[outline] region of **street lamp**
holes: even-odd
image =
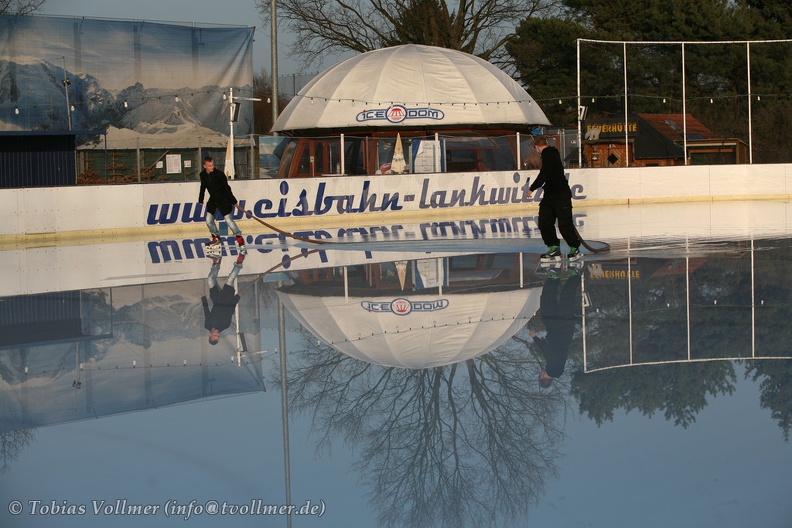
[[[69,87],[71,83],[70,79],[66,76],[65,57],[64,55],[63,60],[64,65],[63,68],[64,79],[61,81],[64,87],[66,103],[68,130],[72,130],[71,107],[69,100]]]
[[[68,130],[72,130],[71,110],[71,106],[69,102],[69,85],[71,84],[70,79],[66,78],[62,81],[65,89],[66,105],[67,114]]]
[[[233,93],[233,88],[229,87],[228,97],[229,105],[229,142],[226,154],[225,170],[226,174],[230,179],[234,179],[235,175],[234,162],[234,123],[238,120],[240,108],[240,103],[236,102]],[[239,100],[256,101],[261,101],[261,98],[237,97],[235,98]]]

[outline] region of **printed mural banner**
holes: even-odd
[[[235,97],[252,95],[252,46],[255,27],[223,27],[151,22],[80,18],[0,15],[0,132],[106,130],[109,144],[115,136],[126,138],[142,135],[163,134],[164,144],[168,138],[227,136],[229,132],[228,88],[233,88]],[[242,103],[238,121],[234,123],[235,136],[252,133],[252,105]]]

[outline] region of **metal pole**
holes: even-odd
[[[104,173],[105,181],[107,181],[108,177],[108,151],[107,136],[107,132],[106,129],[103,135],[104,141]]]
[[[686,284],[686,308],[687,330],[687,359],[691,361],[691,317],[690,294],[690,273],[689,256],[685,256]],[[689,253],[689,240],[686,239],[686,253]]]
[[[584,373],[588,371],[587,348],[587,329],[586,320],[587,312],[586,314],[587,303],[585,302],[586,290],[585,273],[581,272],[580,274],[581,286],[581,332],[583,351],[583,363]]]
[[[227,176],[231,179],[235,179],[236,172],[235,169],[235,152],[234,129],[233,123],[241,112],[240,103],[234,101],[261,101],[261,98],[241,97],[234,97],[233,92],[233,88],[229,86],[229,126],[230,134],[229,138],[230,152],[227,152],[226,169]],[[253,178],[252,167],[253,169],[253,150],[252,133],[251,135],[250,170],[250,177]],[[228,165],[230,159],[232,169],[231,174],[228,174]]]
[[[623,45],[623,62],[624,84],[624,111],[625,115],[624,119],[625,133],[625,166],[629,168],[629,140],[628,121],[627,80],[627,68],[626,41]]]
[[[344,141],[345,137],[343,133],[340,136],[340,165],[338,173],[340,175],[345,174],[345,150]],[[332,172],[332,166],[331,169]]]
[[[136,136],[136,158],[137,178],[137,182],[141,184],[141,174],[140,153],[140,148],[139,144],[140,138]]]
[[[64,77],[62,83],[64,87],[66,106],[68,130],[72,130],[72,126],[71,107],[69,99],[69,87],[71,83],[69,78],[67,77],[65,57],[64,55],[63,60],[64,65],[63,70]]]
[[[225,171],[228,176],[228,169],[229,163],[232,170],[230,176],[229,174],[230,179],[235,179],[234,148],[234,112],[235,110],[234,105],[233,88],[229,86],[229,136],[230,152],[225,161]]]
[[[237,347],[236,352],[237,366],[241,366],[241,356],[243,351],[242,342],[240,321],[239,310],[239,304],[237,303],[234,308],[235,319],[236,337]],[[239,289],[234,285],[238,294]]]
[[[629,329],[629,364],[633,365],[634,356],[633,339],[633,315],[632,292],[632,285],[631,276],[632,272],[631,265],[631,256],[629,251],[630,245],[630,239],[628,239],[628,253],[627,257],[628,267],[627,265],[628,275],[627,279],[628,283],[628,307]]]
[[[520,131],[516,132],[516,144],[517,166],[517,170],[522,170],[521,147],[521,142]]]
[[[286,504],[291,504],[290,475],[289,438],[288,419],[288,404],[286,366],[285,314],[283,302],[278,301],[278,308],[279,334],[280,371],[282,410],[283,444],[284,448],[285,493]],[[287,527],[291,528],[291,512],[287,512]]]
[[[249,136],[250,143],[249,158],[249,168],[248,173],[250,179],[256,179],[255,170],[255,152],[254,135],[251,133]]]
[[[278,70],[277,47],[277,31],[276,8],[276,0],[271,0],[270,5],[271,33],[271,50],[272,88],[272,121],[274,126],[279,113],[278,102]],[[272,134],[277,135],[277,133]]]
[[[434,137],[435,135],[435,144],[436,148],[435,153],[435,173],[441,172],[442,164],[442,155],[440,147],[439,133],[435,132]]]
[[[519,287],[522,288],[524,287],[524,268],[523,270],[524,262],[524,255],[521,251],[519,254],[519,265],[520,269],[519,280]]]
[[[749,164],[752,164],[753,160],[752,131],[752,105],[751,82],[751,72],[750,49],[750,42],[746,42],[747,70],[748,107],[748,120],[749,142]]]
[[[685,55],[685,43],[682,43],[682,86],[683,108],[683,147],[684,165],[687,166],[688,162],[687,135],[686,105],[686,88]]]
[[[755,256],[754,237],[752,233],[751,238],[751,343],[752,357],[756,357],[756,295],[755,272]]]
[[[582,122],[580,113],[581,99],[581,87],[580,64],[580,39],[577,39],[576,43],[577,47],[577,95],[578,117],[578,129],[577,133],[578,151],[578,168],[582,167]]]
[[[349,302],[349,293],[348,272],[348,267],[344,265],[343,269],[344,289],[345,300],[345,304]]]
[[[438,279],[438,295],[442,295],[443,289],[444,277],[442,273],[444,266],[441,265],[441,260],[439,257],[436,261],[436,271]]]

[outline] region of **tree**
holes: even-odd
[[[36,433],[35,429],[24,428],[0,431],[0,475],[8,471],[11,464],[31,442],[35,439]]]
[[[261,102],[253,104],[254,120],[254,133],[265,135],[269,133],[273,126],[272,103],[272,86],[270,76],[262,69],[258,74],[254,74],[253,83],[253,97],[260,98]],[[284,108],[290,100],[279,96],[278,108]]]
[[[760,400],[761,408],[771,410],[771,416],[780,426],[784,440],[789,442],[792,425],[792,376],[788,364],[782,361],[773,362],[763,361],[748,362],[746,374],[746,378],[750,378],[754,381],[760,380],[760,387],[761,393]]]
[[[573,20],[585,25],[603,38],[626,40],[717,40],[725,38],[733,29],[738,7],[730,0],[702,0],[695,2],[684,0],[646,0],[639,2],[608,2],[600,0],[562,0]]]
[[[289,365],[289,409],[313,417],[313,432],[319,435],[319,450],[332,448],[332,442],[344,441],[360,455],[354,466],[372,491],[371,500],[379,513],[379,526],[418,527],[501,526],[509,524],[540,500],[547,479],[558,476],[556,463],[563,438],[564,397],[560,391],[540,391],[536,382],[539,367],[516,340],[499,348],[498,352],[448,366],[423,369],[390,368],[374,365],[346,356],[323,345],[315,346],[315,338],[305,333],[305,348],[298,353],[299,364]]]
[[[520,77],[536,99],[542,91],[565,90],[554,94],[556,98],[576,96],[577,39],[644,41],[715,40],[736,38],[741,34],[735,13],[726,0],[709,0],[700,4],[680,0],[633,3],[603,2],[595,0],[563,0],[567,9],[565,18],[551,21],[524,20],[507,49],[518,68]],[[629,93],[643,97],[676,95],[681,85],[681,47],[677,45],[629,45],[627,52]],[[581,91],[605,106],[595,108],[607,114],[624,108],[616,99],[623,94],[624,53],[621,44],[585,43],[581,45]],[[723,80],[735,75],[735,62],[730,58],[714,62],[719,68],[694,82],[716,85],[723,90],[728,83]],[[690,69],[710,58],[704,49],[687,49]],[[641,99],[645,107],[651,99]]]
[[[465,0],[450,5],[444,0],[353,0],[349,2],[342,0],[277,0],[278,18],[295,37],[294,55],[302,58],[307,67],[323,56],[351,52],[360,53],[401,44],[410,43],[438,46],[470,53],[495,63],[506,57],[503,46],[512,36],[519,20],[552,14],[558,7],[561,0],[484,0],[480,2]],[[270,20],[270,1],[254,0],[265,21]]]
[[[629,113],[691,113],[718,137],[739,139],[749,143],[749,91],[746,41],[768,40],[788,37],[792,28],[792,7],[784,0],[704,0],[700,3],[681,0],[646,0],[642,2],[607,2],[600,0],[563,0],[564,15],[551,21],[524,20],[506,47],[517,70],[517,77],[538,101],[552,123],[558,126],[577,126],[577,39],[597,40],[602,42],[580,42],[580,90],[590,118],[622,114],[624,110],[624,70],[626,49],[628,108]],[[792,144],[792,138],[779,132],[779,123],[785,123],[791,115],[787,100],[792,84],[792,73],[787,66],[792,43],[776,42],[750,45],[754,162],[787,162]],[[685,103],[683,108],[682,49],[680,41],[705,43],[685,46]],[[636,41],[625,46],[605,41]],[[670,42],[666,44],[639,44],[638,41]]]
[[[571,98],[577,93],[575,72],[577,68],[576,49],[576,39],[588,35],[589,31],[575,22],[556,19],[526,19],[520,24],[515,37],[506,44],[506,50],[511,56],[516,72],[516,78],[540,105],[551,123],[560,126],[572,126],[576,115],[577,102]],[[592,82],[604,78],[595,74],[603,66],[590,63],[585,65],[587,81]]]
[[[591,419],[600,426],[607,421],[613,421],[616,409],[622,409],[626,412],[636,410],[645,416],[651,417],[656,413],[661,413],[665,419],[685,429],[693,424],[698,413],[708,405],[708,398],[734,393],[736,377],[733,364],[725,362],[659,365],[648,365],[587,374],[577,372],[573,374],[571,393],[578,401],[580,413]]]
[[[750,14],[756,17],[757,21],[753,24],[757,32],[762,35],[762,38],[777,38],[782,39],[789,38],[789,31],[792,26],[792,5],[786,0],[744,0]]]
[[[0,14],[21,15],[28,15],[40,9],[46,1],[44,0],[0,0]]]

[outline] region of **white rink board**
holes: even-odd
[[[56,244],[42,247],[11,249],[0,253],[0,270],[5,278],[0,283],[0,296],[6,296],[141,284],[167,283],[206,277],[212,264],[197,247],[209,240],[205,233],[191,238],[160,236],[154,231],[149,240],[118,241],[111,238],[102,243],[87,245]],[[535,212],[515,217],[502,216],[474,221],[478,231],[467,221],[430,221],[419,223],[386,223],[358,228],[329,228],[305,232],[306,237],[354,244],[317,247],[320,251],[292,261],[288,270],[392,261],[394,253],[386,249],[394,246],[405,250],[397,253],[407,259],[426,258],[427,243],[431,244],[433,257],[483,250],[510,253],[521,252],[537,254],[544,249],[540,236]],[[728,201],[604,206],[581,209],[574,214],[577,228],[585,240],[630,241],[638,244],[706,240],[746,240],[770,238],[792,234],[792,202],[765,200],[761,201]],[[275,233],[267,232],[257,244],[250,247],[242,275],[262,274],[289,257],[300,257],[308,248],[281,241]],[[229,243],[232,252],[225,257],[226,269],[236,258],[236,249]],[[432,229],[441,223],[444,229]],[[448,239],[454,240],[453,244],[443,243]]]
[[[348,225],[366,223],[366,215],[392,215],[396,220],[407,213],[416,214],[474,213],[477,208],[503,207],[512,210],[531,210],[541,198],[541,192],[528,201],[524,196],[526,187],[536,175],[536,171],[389,175],[277,180],[235,180],[230,183],[237,198],[260,219],[299,219],[311,224],[321,224],[321,218],[348,217]],[[0,209],[0,235],[15,236],[140,229],[156,226],[200,226],[203,222],[203,208],[197,205],[199,182],[185,182],[45,188],[0,189],[4,209]],[[792,193],[792,164],[764,165],[661,167],[607,169],[573,169],[568,171],[575,207],[606,204],[770,198],[785,199]]]

